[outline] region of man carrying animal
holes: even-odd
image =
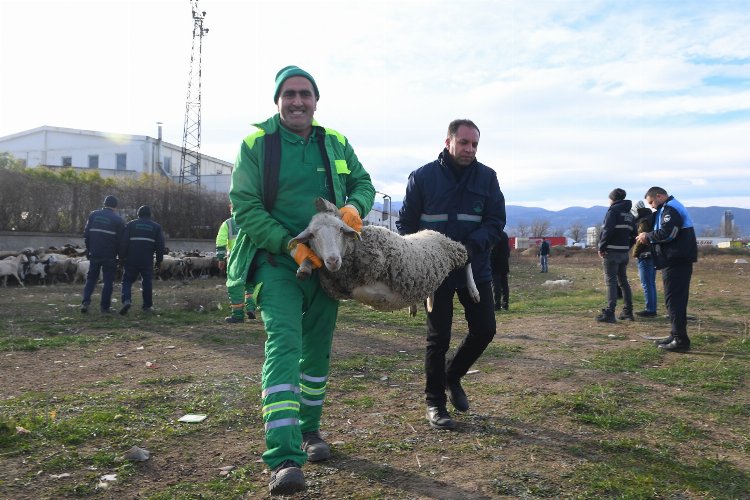
[[[120,255],[124,263],[121,295],[122,305],[119,314],[126,315],[131,306],[131,286],[140,273],[142,280],[141,284],[143,301],[142,310],[147,313],[151,312],[153,304],[152,295],[152,280],[155,254],[157,268],[162,264],[165,246],[161,226],[152,220],[150,206],[144,205],[137,210],[138,219],[132,220],[126,225],[121,243]]]
[[[666,307],[671,321],[671,332],[667,338],[656,343],[658,347],[668,351],[683,352],[690,350],[690,341],[687,331],[687,307],[689,296],[689,289],[693,268],[693,263],[697,261],[697,243],[692,219],[684,206],[661,187],[654,186],[646,192],[645,200],[656,211],[653,220],[653,231],[639,233],[636,240],[643,244],[651,243],[652,247],[655,267],[661,269]]]
[[[114,212],[118,202],[115,196],[110,195],[105,198],[103,208],[90,213],[84,231],[84,239],[86,250],[86,255],[90,262],[90,266],[87,274],[80,311],[84,314],[88,312],[92,296],[101,273],[103,282],[100,306],[101,313],[111,313],[111,298],[117,263],[117,259],[120,241],[124,228],[124,222],[121,217]]]
[[[468,399],[460,383],[461,379],[493,339],[496,329],[490,260],[491,247],[498,242],[506,222],[505,201],[494,170],[478,162],[476,156],[480,135],[478,127],[471,120],[454,120],[449,126],[444,149],[435,161],[416,170],[410,174],[397,228],[401,234],[411,234],[424,229],[434,230],[464,244],[467,250],[474,277],[481,299],[476,304],[467,292],[465,274],[459,270],[451,272],[435,292],[432,311],[427,311],[427,344],[425,358],[427,419],[431,427],[438,429],[453,429],[455,424],[447,410],[446,387],[450,394],[450,400],[457,411],[467,411],[469,407]],[[456,294],[464,308],[469,331],[467,336],[446,364],[446,355],[450,344],[453,313],[453,301]]]
[[[314,268],[321,267],[321,260],[305,245],[300,243],[290,251],[290,241],[303,230],[316,212],[315,199],[321,196],[338,206],[344,222],[359,232],[362,216],[371,210],[375,193],[369,174],[364,170],[347,138],[335,130],[320,126],[313,118],[320,95],[316,82],[310,74],[295,66],[287,66],[276,74],[274,101],[279,113],[256,126],[259,130],[245,138],[240,148],[232,178],[230,197],[234,209],[233,216],[240,228],[228,270],[228,285],[256,282],[256,301],[267,335],[262,380],[262,408],[267,448],[262,458],[272,471],[268,488],[271,494],[289,494],[306,489],[301,467],[307,460],[318,461],[329,458],[330,449],[319,433],[321,413],[327,385],[331,345],[339,303],[322,292],[317,271],[305,281],[296,279],[297,268],[306,259],[311,259]]]
[[[253,298],[253,284],[246,282],[232,285],[227,284],[227,290],[230,301],[231,311],[231,315],[225,318],[226,323],[240,323],[244,322],[245,310],[249,319],[256,319],[255,311],[256,307]],[[216,255],[220,271],[226,271],[227,262],[230,257],[239,229],[237,224],[231,216],[222,223],[216,237]],[[229,208],[231,215],[232,207],[230,202]]]

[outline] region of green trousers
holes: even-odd
[[[255,311],[256,305],[253,296],[254,283],[245,283],[240,285],[232,286],[227,285],[227,290],[230,302],[232,316],[239,318],[244,318],[245,311]]]
[[[302,466],[308,457],[301,449],[302,433],[319,429],[328,376],[332,339],[338,311],[338,302],[325,294],[320,286],[317,272],[303,282],[296,278],[297,265],[289,255],[274,255],[272,265],[264,251],[259,257],[253,281],[259,284],[256,298],[267,336],[262,377],[262,407],[267,449],[263,456],[264,462],[272,469],[286,460],[291,460]]]

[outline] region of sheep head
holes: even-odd
[[[306,229],[294,238],[294,242],[307,244],[320,258],[328,270],[332,272],[338,271],[341,267],[343,257],[348,252],[350,243],[359,238],[359,234],[343,222],[339,216],[338,210],[335,205],[322,198],[318,198],[315,203],[319,213],[314,215]],[[298,270],[298,278],[301,275]]]

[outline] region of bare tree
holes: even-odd
[[[585,235],[585,229],[581,221],[574,221],[571,225],[567,232],[567,233],[572,240],[577,243],[581,240],[581,237]]]
[[[528,223],[525,221],[519,221],[516,225],[515,235],[518,237],[528,237],[530,233],[530,229]]]
[[[545,219],[536,219],[531,223],[531,227],[530,229],[532,237],[540,238],[548,235],[550,227],[550,222]]]

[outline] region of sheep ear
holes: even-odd
[[[329,212],[334,214],[338,214],[338,210],[335,205],[330,202],[322,197],[318,197],[315,201],[315,205],[318,212]]]
[[[305,243],[311,238],[312,238],[313,234],[310,230],[306,228],[306,229],[301,232],[300,234],[293,238],[290,242]]]
[[[344,235],[345,236],[353,238],[358,240],[362,239],[360,233],[345,224],[343,224],[342,231]]]

